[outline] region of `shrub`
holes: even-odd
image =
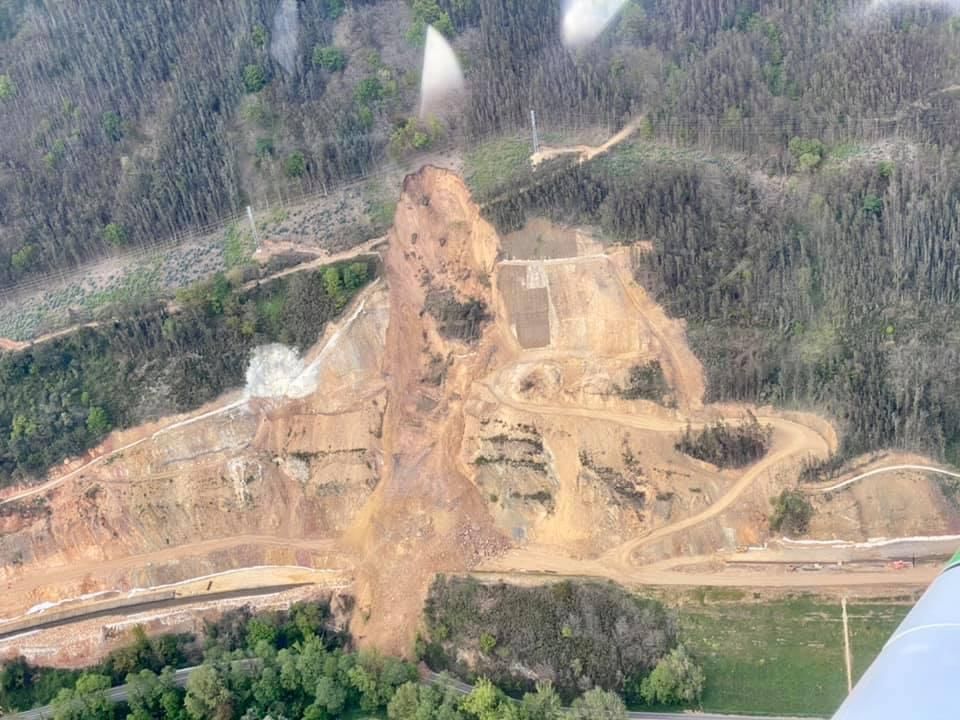
[[[112,222],[104,227],[103,234],[104,240],[111,245],[118,247],[126,244],[127,240],[127,233],[124,225]]]
[[[695,434],[689,426],[675,445],[678,451],[720,467],[741,467],[761,459],[768,451],[772,435],[772,427],[761,425],[750,412],[748,421],[738,426],[730,426],[720,420],[714,425],[710,425]]]
[[[485,676],[506,690],[532,690],[537,680],[552,682],[560,694],[570,700],[584,687],[595,685],[613,691],[636,685],[677,642],[674,617],[657,601],[639,598],[612,584],[565,582],[537,587],[520,587],[505,585],[483,585],[473,580],[438,577],[432,586],[425,609],[426,639],[424,658],[435,670],[452,669],[467,677]]]
[[[776,532],[782,532],[786,534],[801,535],[805,534],[809,528],[809,522],[813,514],[813,508],[807,498],[802,492],[796,490],[784,489],[779,496],[771,500],[774,510],[770,520],[770,528]]]
[[[17,93],[17,87],[9,75],[3,73],[0,77],[0,101],[5,101],[13,98]]]
[[[306,160],[303,154],[296,150],[287,157],[284,168],[287,176],[291,178],[299,178],[305,176],[307,169]]]
[[[694,662],[684,647],[680,645],[659,661],[650,675],[641,682],[640,694],[648,704],[691,704],[700,700],[705,684],[705,675],[703,669]]]
[[[313,64],[320,67],[329,72],[336,72],[342,70],[346,67],[346,54],[340,49],[333,46],[318,46],[314,47],[313,56]]]
[[[630,370],[628,387],[619,389],[619,394],[626,399],[645,399],[660,403],[664,401],[671,391],[663,373],[662,367],[659,361],[654,360],[642,365],[635,365]]]
[[[267,83],[266,73],[263,67],[257,64],[250,64],[245,67],[243,73],[243,79],[245,90],[249,93],[255,93],[260,91]]]
[[[453,291],[448,289],[437,289],[430,292],[426,298],[425,309],[437,322],[438,330],[444,337],[472,342],[478,339],[482,333],[483,326],[490,318],[485,304],[482,300],[470,298],[465,302],[458,301]]]

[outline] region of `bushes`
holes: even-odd
[[[779,496],[771,500],[774,507],[770,520],[770,527],[773,531],[793,535],[804,535],[809,528],[809,522],[813,514],[813,507],[802,492],[796,490],[784,489]]]
[[[320,67],[329,72],[337,72],[346,68],[346,54],[340,49],[333,46],[316,46],[314,49],[312,59],[313,64]]]
[[[672,649],[667,656],[660,660],[651,674],[640,683],[640,694],[648,704],[666,704],[689,705],[699,701],[705,685],[705,675],[702,668],[695,663],[682,645]]]
[[[748,412],[749,420],[741,425],[731,427],[722,421],[718,421],[715,425],[710,425],[695,434],[689,426],[675,446],[678,451],[721,467],[742,467],[758,460],[764,456],[769,448],[773,429],[769,426],[761,426],[753,414]]]
[[[431,589],[425,612],[427,638],[421,649],[426,660],[433,669],[452,669],[465,677],[487,676],[505,690],[530,690],[534,684],[532,677],[552,682],[561,696],[569,699],[593,685],[616,691],[636,684],[677,641],[673,617],[656,601],[637,598],[614,585],[562,583],[532,588],[503,585],[487,586],[472,580],[438,577]]]
[[[250,64],[245,67],[243,73],[243,79],[244,87],[247,93],[256,93],[263,89],[267,82],[266,73],[262,66],[255,64]]]
[[[670,388],[666,381],[660,362],[655,360],[642,365],[635,365],[630,369],[628,385],[624,388],[619,388],[619,394],[626,399],[644,399],[659,403],[662,403],[669,400]]]
[[[491,319],[485,304],[481,299],[469,298],[465,303],[458,300],[454,291],[450,289],[436,289],[430,291],[426,298],[425,309],[436,321],[440,334],[447,338],[472,342],[480,338],[484,324]]]

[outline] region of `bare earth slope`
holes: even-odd
[[[769,498],[795,482],[800,462],[835,450],[838,438],[822,418],[761,408],[704,405],[704,371],[686,343],[684,324],[668,317],[633,279],[624,249],[606,249],[587,229],[559,229],[540,219],[502,244],[457,175],[429,167],[406,179],[384,256],[384,278],[361,294],[303,360],[294,376],[277,378],[254,398],[240,391],[192,414],[113,435],[102,447],[52,473],[46,484],[0,501],[0,619],[44,618],[46,607],[82,608],[120,594],[251,567],[245,588],[267,587],[291,576],[290,566],[313,569],[309,582],[346,588],[358,598],[352,629],[361,642],[394,653],[409,653],[427,588],[436,572],[539,573],[603,576],[627,583],[869,587],[923,583],[932,573],[926,566],[898,574],[878,565],[789,574],[784,558],[805,558],[806,549],[793,546],[756,555],[736,551],[768,540]],[[749,409],[774,429],[771,451],[752,467],[725,471],[676,452],[677,433],[720,418],[736,421]],[[860,511],[854,538],[916,529],[918,512],[936,529],[957,527],[944,502],[923,502],[911,511],[909,494],[901,494],[896,516]],[[673,407],[620,397],[632,365],[659,360],[674,400]],[[866,484],[846,494],[814,526],[819,538],[850,530],[848,507],[873,503]],[[0,640],[0,655],[43,647],[46,630],[29,640]],[[817,549],[817,561],[855,560],[856,548]],[[211,581],[176,586],[201,600]],[[86,623],[84,632],[109,634],[105,623]],[[289,385],[299,388],[296,399],[280,391]]]

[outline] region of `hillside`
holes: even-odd
[[[548,0],[512,4],[496,0],[326,0],[310,3],[247,0],[93,4],[6,0],[0,6],[0,119],[6,131],[0,138],[0,278],[3,283],[114,251],[117,246],[156,243],[175,232],[227,216],[250,202],[261,206],[308,189],[323,189],[372,170],[412,149],[406,126],[416,112],[423,22],[433,22],[450,36],[465,65],[470,94],[465,106],[438,126],[425,127],[418,143],[471,145],[477,137],[527,126],[529,108],[537,109],[544,127],[619,125],[628,114],[647,114],[653,134],[683,143],[706,144],[756,156],[765,170],[777,172],[796,163],[787,146],[793,136],[831,143],[879,140],[894,131],[912,141],[952,147],[956,141],[953,124],[945,121],[953,107],[958,37],[948,12],[936,4],[867,13],[867,3],[802,0],[700,3],[693,0],[630,0],[609,29],[590,46],[569,51],[561,42],[560,2]]]
[[[960,98],[960,10],[955,4],[856,0],[626,0],[602,33],[563,20],[562,0],[162,0],[156,1],[0,0],[0,268],[0,646],[0,656],[78,667],[119,646],[119,629],[142,623],[151,633],[198,626],[198,618],[249,602],[268,609],[322,591],[350,595],[350,632],[358,646],[409,657],[414,650],[462,673],[492,674],[518,691],[553,676],[565,698],[586,689],[569,635],[589,623],[582,580],[679,589],[684,596],[762,591],[788,607],[795,592],[892,598],[929,583],[960,528],[960,354],[960,136],[953,121]],[[450,39],[466,86],[435,114],[418,115],[427,23]],[[569,596],[550,624],[558,650],[543,651],[529,622],[491,610],[490,597],[517,608],[550,596]],[[652,656],[608,676],[612,688],[653,668]],[[538,584],[547,579],[557,588],[517,593],[497,583]],[[842,691],[839,666],[822,674]]]

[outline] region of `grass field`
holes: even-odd
[[[465,180],[473,195],[481,201],[487,200],[504,190],[518,183],[529,182],[531,177],[530,158],[531,151],[530,140],[524,137],[505,137],[481,143],[465,155]]]
[[[707,686],[702,702],[702,710],[715,712],[805,715],[829,717],[847,695],[841,609],[838,601],[809,597],[770,601],[716,597],[694,593],[677,609],[683,640],[704,667],[707,677]],[[864,672],[909,609],[908,605],[862,603],[848,606],[854,681]]]

